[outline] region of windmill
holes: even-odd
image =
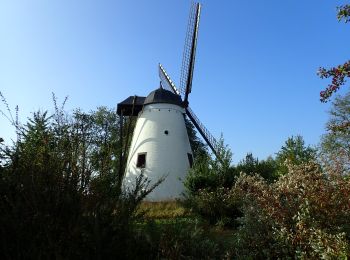
[[[121,117],[126,116],[133,117],[137,116],[137,118],[125,168],[125,181],[126,185],[131,185],[137,176],[142,172],[153,182],[157,181],[160,178],[165,177],[165,179],[152,193],[148,195],[148,200],[165,200],[179,198],[184,189],[183,185],[183,181],[187,173],[193,162],[193,154],[190,145],[185,124],[185,116],[187,115],[190,120],[206,142],[214,154],[218,156],[217,147],[217,143],[215,139],[197,117],[189,106],[189,94],[191,93],[195,59],[198,31],[201,8],[200,3],[194,3],[191,8],[185,43],[179,88],[177,88],[161,64],[159,64],[159,75],[161,82],[159,88],[151,92],[147,97],[137,96],[130,96],[122,102],[118,104],[117,112]],[[121,155],[121,163],[126,155],[126,148]]]

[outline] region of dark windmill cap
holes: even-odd
[[[180,106],[182,106],[182,101],[180,96],[170,91],[166,90],[161,87],[151,92],[146,98],[144,102],[144,106],[145,105],[156,103],[161,103],[174,104]]]

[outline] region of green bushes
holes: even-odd
[[[118,140],[116,135],[118,122],[114,113],[103,108],[89,114],[76,111],[71,117],[56,107],[56,113],[50,117],[46,112],[36,112],[24,127],[15,121],[18,139],[11,148],[1,144],[0,159],[0,255],[2,259],[26,258],[41,259],[62,258],[66,259],[85,258],[107,258],[120,256],[133,257],[133,246],[135,239],[135,222],[138,218],[137,209],[141,201],[155,186],[149,186],[147,180],[140,174],[135,190],[127,192],[123,190],[118,165],[116,144]]]
[[[236,218],[241,215],[238,208],[239,200],[228,192],[234,184],[237,173],[230,165],[232,156],[232,152],[224,146],[222,138],[219,150],[220,158],[214,160],[207,155],[197,158],[185,181],[185,185],[187,189],[185,204],[185,206],[191,209],[191,211],[206,220],[212,225],[217,224],[223,226],[236,226]]]
[[[218,225],[222,227],[226,226],[232,227],[236,227],[237,223],[236,218],[242,215],[240,209],[239,211],[240,199],[235,194],[231,193],[228,188],[221,187],[211,191],[208,189],[204,189],[198,190],[196,195],[189,198],[187,202],[191,208],[193,212],[199,215],[206,220],[212,225]]]
[[[195,221],[187,219],[174,219],[176,220],[161,223],[157,223],[153,221],[149,221],[140,233],[140,238],[143,238],[143,245],[148,245],[150,259],[214,259],[221,258],[224,252],[217,242],[208,236],[202,228]]]
[[[196,214],[206,220],[212,225],[216,224],[221,226],[230,227],[237,227],[237,218],[242,216],[241,210],[239,209],[241,201],[239,197],[229,191],[234,187],[236,180],[241,172],[245,172],[252,175],[257,173],[265,178],[272,183],[277,177],[277,165],[271,157],[265,161],[260,161],[251,154],[247,154],[246,158],[240,162],[237,166],[231,166],[232,154],[230,150],[223,145],[223,139],[221,139],[219,147],[219,159],[212,159],[207,155],[197,158],[193,167],[187,176],[185,183],[187,190],[185,205],[189,208]]]
[[[350,253],[350,180],[342,167],[337,167],[333,164],[324,164],[322,168],[316,161],[316,151],[310,147],[306,147],[302,139],[299,135],[296,139],[290,137],[277,155],[277,161],[271,158],[265,161],[259,161],[250,154],[236,166],[225,167],[208,159],[197,162],[188,177],[186,184],[188,191],[188,205],[194,213],[206,220],[212,225],[218,225],[236,229],[235,234],[231,236],[234,243],[226,252],[228,256],[239,259],[292,258],[315,259],[331,259],[335,258],[346,259]]]

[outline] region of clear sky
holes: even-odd
[[[203,4],[192,92],[189,99],[191,107],[214,136],[219,137],[221,133],[234,154],[234,163],[240,160],[250,151],[261,160],[276,153],[288,137],[299,134],[303,136],[307,144],[316,145],[325,130],[324,126],[328,116],[329,104],[320,104],[319,93],[329,81],[319,79],[316,73],[319,66],[334,66],[350,58],[350,24],[339,23],[336,18],[336,7],[349,1],[305,0],[263,0],[202,0]],[[20,117],[24,122],[30,113],[39,109],[53,111],[51,92],[55,93],[60,103],[68,95],[67,109],[81,108],[85,111],[95,110],[99,105],[115,108],[116,104],[130,95],[145,96],[159,85],[157,65],[161,62],[175,82],[179,84],[182,55],[190,3],[184,0],[109,0],[0,0],[0,90],[6,97],[12,110],[18,104]],[[13,130],[5,118],[0,116],[0,136],[8,140],[13,134]],[[5,110],[4,105],[0,103],[0,109]]]

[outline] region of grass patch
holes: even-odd
[[[190,210],[183,206],[183,202],[179,201],[174,201],[152,202],[147,201],[141,203],[138,211],[143,213],[144,219],[136,223],[136,229],[138,230],[139,238],[145,242],[151,251],[154,258],[171,259],[217,259],[230,258],[232,249],[234,246],[234,234],[235,230],[211,225],[206,221],[192,213]]]
[[[191,216],[190,212],[184,207],[183,207],[181,202],[179,201],[170,201],[154,202],[146,201],[141,203],[139,210],[140,212],[144,212],[145,213],[144,217],[147,219],[164,219],[183,218],[187,218]]]

